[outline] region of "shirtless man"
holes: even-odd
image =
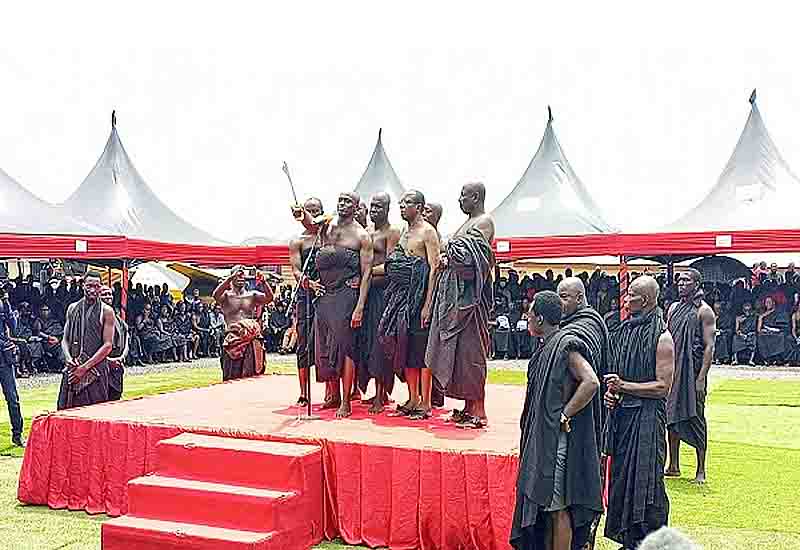
[[[391,253],[386,262],[389,282],[387,289],[386,306],[380,329],[387,352],[393,356],[394,370],[404,373],[409,393],[409,402],[397,408],[399,412],[413,419],[425,419],[431,416],[432,373],[425,363],[425,358],[432,307],[434,283],[439,264],[440,248],[438,233],[434,227],[424,219],[425,196],[420,192],[411,190],[405,193],[400,200],[400,212],[407,225],[400,239],[400,246]]]
[[[373,196],[370,202],[369,216],[373,224],[369,231],[373,247],[373,254],[370,289],[368,294],[364,320],[360,335],[360,343],[361,363],[358,375],[358,385],[365,393],[369,379],[374,378],[376,387],[376,395],[367,401],[371,406],[369,412],[374,414],[380,411],[388,400],[388,394],[391,390],[394,376],[391,365],[386,359],[378,338],[378,325],[384,310],[384,292],[386,284],[384,264],[388,253],[394,250],[400,238],[400,230],[389,223],[389,214],[391,199],[388,193],[382,192]]]
[[[213,293],[213,298],[222,310],[225,321],[226,330],[221,357],[223,381],[262,374],[264,369],[264,349],[260,338],[261,332],[257,313],[273,300],[273,292],[262,273],[258,272],[256,278],[258,290],[250,291],[245,290],[245,267],[235,266],[229,277],[217,286]]]
[[[296,296],[297,342],[296,350],[300,395],[297,405],[307,405],[309,397],[306,393],[307,385],[310,369],[314,364],[314,350],[313,327],[316,298],[324,292],[324,288],[320,282],[315,263],[316,252],[321,244],[317,237],[318,231],[318,226],[305,230],[298,236],[290,240],[289,245],[290,261],[294,278],[299,283],[303,283]],[[309,198],[301,207],[313,218],[323,215],[323,207],[321,201],[316,198]],[[303,269],[306,265],[307,260],[307,278],[303,278]]]
[[[359,201],[355,218],[358,223],[364,228],[367,229],[368,223],[368,207],[363,201],[359,200]]]
[[[342,418],[350,416],[351,412],[350,402],[355,373],[355,361],[358,357],[355,342],[355,330],[361,327],[371,278],[373,255],[372,241],[368,233],[355,219],[360,199],[354,192],[339,194],[336,219],[313,219],[306,211],[296,213],[307,229],[320,225],[322,247],[317,255],[316,264],[325,292],[318,298],[315,327],[315,355],[318,378],[329,385],[331,396],[322,407],[331,408],[338,406],[337,417]],[[340,392],[339,383],[340,377],[342,385]]]
[[[438,230],[438,226],[442,216],[443,212],[443,208],[441,204],[437,203],[426,203],[425,207],[423,210],[423,216],[426,221]]]
[[[485,209],[485,186],[481,183],[468,183],[463,186],[459,199],[460,209],[469,217],[450,239],[440,257],[441,272],[435,291],[435,305],[430,327],[430,335],[426,355],[426,363],[431,368],[437,384],[447,396],[465,401],[464,411],[454,411],[453,420],[464,428],[481,428],[486,426],[485,397],[486,363],[489,346],[489,314],[493,304],[492,289],[492,273],[495,262],[492,246],[495,232],[494,222]],[[454,296],[458,303],[450,303]]]

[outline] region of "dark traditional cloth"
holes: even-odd
[[[123,362],[127,356],[129,348],[128,328],[126,323],[122,319],[115,315],[114,338],[113,336],[112,350],[108,357],[109,363],[109,400],[120,400],[123,393],[124,366]]]
[[[717,331],[715,340],[714,359],[715,362],[725,362],[729,361],[732,355],[732,340],[735,329],[735,320],[729,313],[723,313],[718,320],[717,325]]]
[[[262,341],[260,340],[261,328],[257,320],[251,319],[243,319],[231,324],[227,329],[223,343],[223,352],[220,357],[224,381],[264,374],[264,350]]]
[[[71,357],[81,363],[90,360],[103,344],[103,309],[110,307],[97,300],[91,305],[83,298],[68,308],[64,338],[68,341]],[[93,367],[76,385],[69,384],[69,367],[65,367],[61,382],[57,405],[58,410],[95,404],[108,401],[109,383],[109,366],[106,358]]]
[[[733,340],[732,350],[735,355],[741,352],[746,351],[754,352],[756,348],[757,317],[755,313],[751,313],[750,315],[740,318],[739,325],[739,331],[734,335]]]
[[[624,395],[619,405],[611,414],[606,452],[611,456],[611,474],[605,536],[622,544],[627,548],[635,549],[647,534],[667,524],[669,509],[663,474],[666,456],[666,402],[664,398],[650,399]],[[624,380],[639,383],[656,381],[656,355],[658,342],[666,327],[660,310],[656,309],[644,315],[636,315],[622,323],[618,330],[611,334],[611,368]]]
[[[425,303],[430,267],[425,259],[408,254],[399,244],[392,253],[388,256],[384,265],[388,282],[385,305],[378,329],[383,351],[388,360],[390,377],[392,369],[403,380],[403,368],[419,369],[425,368],[425,356],[428,338],[428,330],[422,327],[421,318],[421,311]]]
[[[785,336],[786,322],[784,316],[776,310],[766,315],[762,319],[762,329],[757,336],[757,345],[758,353],[763,360],[773,360],[782,358],[785,351]]]
[[[161,353],[169,350],[175,347],[175,345],[171,335],[163,333],[159,330],[156,322],[152,318],[147,318],[142,321],[141,326],[138,331],[138,334],[146,354]]]
[[[316,298],[310,289],[300,287],[297,292],[297,306],[296,310],[297,328],[297,345],[296,352],[298,369],[307,369],[315,364],[314,321],[316,310]],[[306,268],[308,280],[319,281],[319,276],[316,266],[316,255],[319,248],[301,249],[301,265]]]
[[[366,392],[369,380],[376,379],[383,383],[387,392],[391,392],[393,388],[393,376],[391,363],[385,354],[380,340],[379,326],[385,307],[385,288],[383,281],[378,284],[373,283],[370,287],[367,298],[362,324],[356,335],[357,341],[357,348],[359,355],[357,374],[358,385],[362,392]]]
[[[510,538],[511,545],[518,550],[539,550],[545,548],[546,511],[567,508],[572,518],[573,536],[573,548],[581,548],[588,542],[590,528],[602,511],[599,453],[597,445],[594,412],[592,407],[586,406],[571,419],[571,432],[567,434],[566,467],[558,470],[563,473],[563,480],[556,480],[559,440],[561,433],[560,416],[562,412],[565,385],[574,383],[568,369],[569,354],[574,351],[586,356],[589,352],[585,344],[572,333],[561,330],[549,337],[531,359],[528,366],[528,379],[525,403],[520,422],[521,433],[516,502]]]
[[[34,333],[43,337],[38,343],[31,348],[32,356],[35,360],[42,360],[49,371],[56,372],[60,372],[64,365],[64,357],[61,342],[64,332],[63,326],[56,318],[49,318],[46,320],[37,320],[34,326]],[[46,338],[51,337],[57,338],[58,342],[52,345]]]
[[[479,230],[472,228],[465,234],[455,236],[447,244],[445,248],[449,264],[440,274],[435,291],[425,363],[431,368],[435,384],[449,397],[462,400],[483,400],[485,395],[486,363],[490,343],[488,326],[490,313],[493,302],[491,281],[495,260],[491,245]]]
[[[675,367],[672,386],[667,402],[667,421],[669,429],[679,435],[680,439],[695,448],[705,449],[707,445],[707,427],[704,415],[704,399],[698,393],[696,382],[702,367],[705,346],[701,321],[698,316],[698,311],[703,302],[701,292],[691,300],[678,302],[668,319],[668,327],[674,341],[675,359]]]
[[[321,282],[325,288],[325,294],[318,298],[314,324],[315,336],[315,360],[318,382],[326,382],[338,379],[342,371],[346,357],[355,362],[359,360],[355,344],[355,332],[351,327],[352,314],[358,302],[360,278],[360,252],[343,247],[329,245],[321,247],[316,256],[316,264]]]
[[[175,338],[176,345],[185,345],[191,342],[192,338],[192,314],[187,312],[180,314],[176,314],[174,319],[175,327],[174,340]]]

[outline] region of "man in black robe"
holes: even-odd
[[[669,393],[674,369],[674,350],[672,338],[666,327],[658,303],[659,285],[651,276],[642,276],[631,282],[626,299],[631,315],[612,335],[610,368],[613,372],[605,376],[607,388],[604,399],[610,415],[605,453],[610,457],[611,463],[605,536],[622,544],[624,550],[635,550],[647,534],[668,523],[669,505],[664,482],[664,466],[666,458],[666,398]]]
[[[448,397],[465,401],[465,409],[453,412],[453,420],[461,427],[478,429],[486,427],[485,388],[489,347],[489,317],[493,305],[492,276],[495,260],[492,244],[495,232],[493,219],[485,211],[485,186],[480,183],[468,183],[462,187],[459,202],[462,212],[468,215],[468,219],[455,233],[445,247],[440,257],[441,268],[434,294],[434,301],[425,360],[432,370],[434,381]]]
[[[115,401],[121,399],[123,393],[124,361],[128,353],[128,329],[127,324],[115,311],[114,316],[114,335],[112,343],[112,350],[107,359],[109,366],[109,401]],[[101,289],[100,298],[107,305],[113,307],[114,296],[111,288],[105,285]]]
[[[0,387],[7,405],[11,425],[12,445],[24,448],[25,442],[22,437],[23,425],[23,418],[21,412],[19,396],[16,385],[15,368],[15,345],[12,340],[11,336],[14,326],[14,320],[12,312],[12,307],[8,299],[6,288],[0,287]]]
[[[707,376],[713,360],[716,328],[716,320],[712,309],[703,299],[702,278],[698,270],[688,269],[679,275],[678,284],[679,301],[671,304],[668,316],[668,328],[674,340],[675,358],[675,369],[673,382],[667,403],[667,421],[669,433],[669,465],[665,474],[669,477],[680,477],[679,454],[679,442],[683,441],[695,448],[697,457],[697,469],[694,482],[702,484],[706,480],[705,462],[707,443],[707,426],[704,412],[707,389]]]
[[[109,383],[109,367],[107,359],[113,348],[115,318],[113,310],[99,299],[101,284],[99,274],[88,273],[83,286],[84,297],[70,306],[67,311],[62,347],[66,362],[59,393],[57,406],[59,410],[88,405],[108,401]]]
[[[34,359],[39,361],[41,366],[45,368],[48,372],[60,372],[64,366],[64,358],[61,343],[64,332],[63,326],[56,317],[51,314],[50,307],[44,303],[40,309],[40,316],[34,323],[33,329],[34,335],[38,337],[38,342],[36,347],[32,346],[32,352]]]
[[[441,248],[441,236],[438,231],[438,226],[443,213],[443,208],[441,204],[432,202],[426,202],[425,208],[423,210],[423,218],[436,229],[439,236],[440,246]],[[433,407],[444,407],[444,394],[441,389],[436,384],[432,384],[432,393],[431,402]]]
[[[756,348],[756,336],[758,316],[755,313],[751,302],[747,301],[742,304],[742,313],[736,317],[735,328],[732,345],[733,360],[733,364],[739,364],[752,365],[753,358]]]
[[[599,390],[599,379],[585,358],[588,352],[584,343],[568,331],[558,329],[561,318],[561,300],[553,291],[542,291],[534,297],[529,318],[531,333],[544,339],[544,344],[529,361],[526,399],[520,422],[521,433],[516,502],[510,538],[511,545],[517,550],[570,550],[584,547],[588,541],[590,528],[602,511],[601,485],[594,411],[590,404]]]

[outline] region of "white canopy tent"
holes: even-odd
[[[362,201],[368,205],[372,197],[376,194],[382,192],[388,193],[395,208],[400,198],[406,190],[395,172],[382,144],[382,129],[380,129],[377,142],[369,162],[354,190],[358,194]]]

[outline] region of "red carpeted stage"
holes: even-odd
[[[321,450],[321,474],[315,483],[311,454],[303,464],[304,496],[318,500],[320,520],[309,535],[311,542],[339,537],[349,543],[397,549],[506,549],[513,511],[519,434],[518,419],[524,400],[524,387],[487,386],[488,430],[463,430],[443,420],[449,411],[437,411],[431,420],[417,422],[389,415],[369,416],[366,405],[355,402],[352,418],[336,421],[333,411],[314,411],[322,419],[298,422],[297,415],[306,409],[285,406],[297,396],[297,378],[273,375],[134,400],[110,403],[43,416],[34,420],[20,476],[18,496],[21,502],[119,516],[157,517],[128,508],[161,506],[165,493],[176,502],[199,502],[196,495],[212,495],[227,483],[257,487],[232,491],[247,507],[247,500],[280,502],[281,494],[264,490],[277,488],[264,478],[266,471],[280,471],[282,458],[288,466],[297,463],[296,452],[270,448],[254,448],[257,443],[235,442],[242,439],[313,445]],[[216,455],[200,453],[200,448],[219,437],[189,441],[174,437],[184,432],[230,438],[231,443],[215,446]],[[183,469],[185,479],[215,482],[183,481],[174,486],[175,468]],[[217,534],[233,525],[211,523],[207,518]],[[143,548],[147,545],[121,544],[113,548]],[[315,399],[321,399],[322,386],[314,385]],[[395,390],[396,399],[406,399],[403,390]],[[153,471],[156,476],[134,480]],[[142,530],[150,520],[138,520]],[[180,457],[175,450],[193,454]],[[185,521],[176,515],[169,521]],[[306,518],[313,524],[313,511]]]

